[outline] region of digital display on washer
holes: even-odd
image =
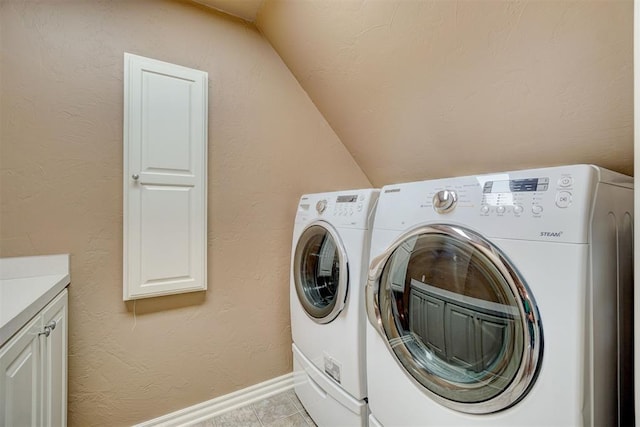
[[[345,195],[341,196],[338,196],[337,199],[337,203],[349,203],[356,202],[357,200],[357,195]]]
[[[506,180],[496,181],[488,181],[484,184],[483,193],[498,193],[521,192],[525,192],[546,191],[548,188],[549,178],[531,178],[527,179]]]

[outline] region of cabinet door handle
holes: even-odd
[[[55,329],[57,325],[57,321],[53,320],[48,323],[48,324],[44,326],[44,331],[39,333],[38,335],[45,335],[45,337],[50,337],[48,336],[52,333],[50,332]]]

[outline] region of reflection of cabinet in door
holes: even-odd
[[[32,319],[0,349],[0,368],[2,375],[0,382],[0,426],[65,426],[67,413],[67,289],[61,292],[41,311]]]

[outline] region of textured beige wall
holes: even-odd
[[[369,186],[368,180],[265,39],[252,27],[194,4],[159,0],[96,1],[41,1],[3,0],[0,4],[1,47],[0,250],[2,257],[71,252],[69,380],[69,425],[125,425],[147,420],[289,372],[291,368],[288,286],[290,247],[295,207],[300,193]],[[122,171],[123,55],[125,51],[208,71],[209,75],[209,291],[122,303]]]
[[[570,163],[595,163],[629,174],[633,173],[633,65],[632,60],[633,4],[631,0],[525,0],[521,1],[481,0],[442,1],[436,0],[334,1],[265,0],[256,22],[375,186],[395,182]]]

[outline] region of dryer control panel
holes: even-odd
[[[632,178],[588,165],[567,166],[425,181],[387,186],[382,188],[374,227],[401,230],[412,224],[419,224],[440,222],[462,225],[480,231],[486,235],[496,237],[573,242],[586,242],[591,209],[598,184],[611,180],[613,184],[631,185]]]
[[[482,190],[482,199],[480,209],[481,214],[486,215],[494,214],[499,215],[511,214],[518,216],[530,214],[535,217],[541,216],[544,212],[549,190],[550,176],[545,176],[511,179],[489,180],[485,181]],[[557,193],[557,199],[564,198],[566,202],[557,207],[568,208],[571,204],[571,193],[566,191]],[[565,174],[558,181],[573,181],[572,174]]]
[[[502,224],[509,218],[541,218],[546,217],[560,219],[557,214],[563,215],[558,209],[568,210],[574,203],[585,203],[594,184],[594,179],[582,171],[561,171],[547,169],[542,171],[518,172],[451,179],[448,185],[441,180],[433,190],[433,211],[438,214],[452,213],[457,209],[469,210],[464,215],[475,214],[482,217],[502,218]],[[450,193],[449,199],[455,203],[444,211],[438,206],[437,201],[442,193]]]

